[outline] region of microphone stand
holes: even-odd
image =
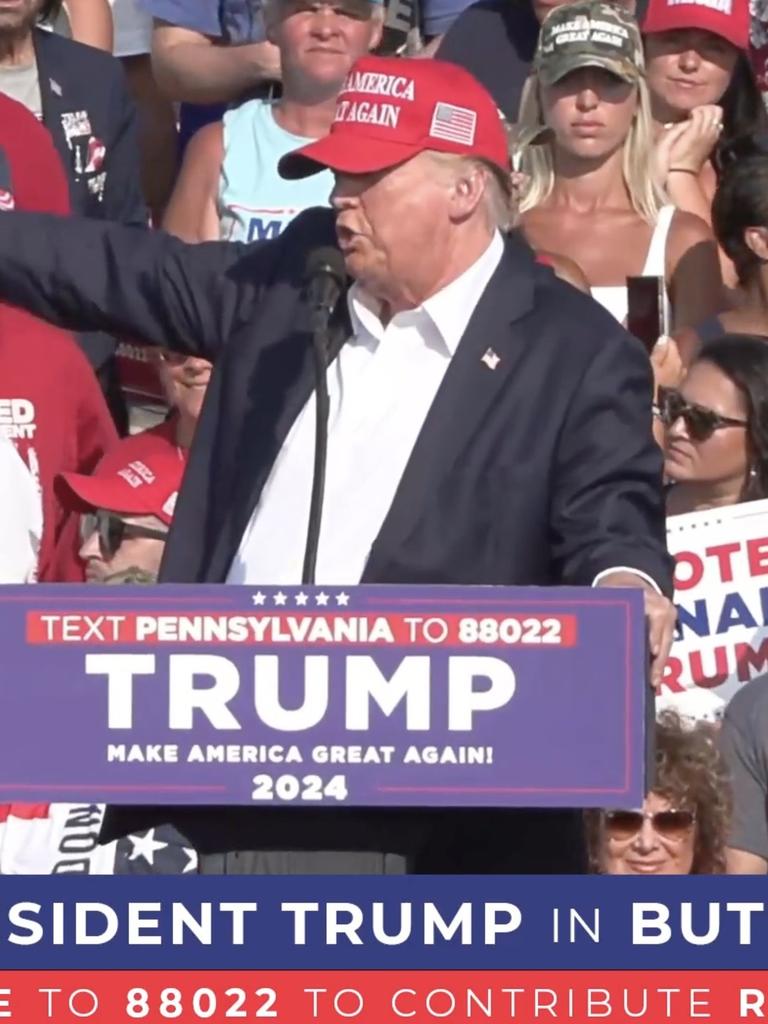
[[[308,530],[302,574],[302,584],[314,585],[324,497],[328,441],[329,396],[327,382],[329,346],[329,332],[328,323],[331,309],[322,305],[315,309],[313,317],[313,348],[316,389],[315,445],[313,477],[310,504]]]

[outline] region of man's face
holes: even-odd
[[[43,5],[43,0],[0,0],[0,34],[24,35],[31,30],[38,18]]]
[[[100,509],[93,514],[82,517],[82,531],[83,542],[79,553],[86,566],[86,581],[92,583],[101,583],[115,574],[131,569],[143,570],[155,577],[158,573],[165,545],[166,526],[155,516],[131,516]]]
[[[429,153],[422,153],[395,168],[371,174],[335,174],[336,183],[331,195],[331,202],[336,214],[336,232],[347,270],[373,296],[385,302],[391,292],[391,282],[406,282],[413,279],[431,253],[441,253],[450,226],[450,186]]]
[[[191,422],[196,423],[199,417],[212,369],[212,364],[206,360],[194,357],[189,357],[164,350],[159,359],[159,376],[169,406]]]
[[[310,0],[274,0],[276,21],[271,26],[269,36],[280,48],[283,80],[288,88],[308,83],[320,88],[325,85],[334,92],[338,91],[355,61],[377,45],[381,37],[381,20],[374,16],[374,6],[366,0],[333,0],[327,3]]]

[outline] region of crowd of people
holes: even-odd
[[[15,498],[1,508],[0,582],[299,582],[309,489],[314,398],[297,384],[304,344],[293,321],[301,247],[336,240],[352,280],[337,375],[330,371],[330,452],[318,577],[337,582],[570,583],[643,587],[657,688],[672,635],[671,574],[663,549],[663,517],[768,498],[768,126],[764,34],[746,0],[645,0],[407,0],[19,0],[0,9],[0,489]],[[755,679],[730,704],[720,725],[662,713],[657,724],[655,773],[644,806],[546,820],[541,834],[582,847],[552,865],[611,874],[768,872],[768,679]],[[450,870],[490,870],[491,861],[466,850],[457,825],[422,836],[425,823],[365,820],[365,839],[338,817],[335,870]],[[562,310],[564,341],[540,343],[541,382],[514,393],[508,369],[496,374],[500,392],[471,409],[478,367],[524,369],[533,357],[503,339],[492,321],[503,314],[523,338],[548,335],[550,310]],[[234,869],[210,843],[213,826],[155,812],[106,821],[104,839],[178,825],[206,871]],[[298,855],[280,822],[267,852],[254,845],[258,828],[241,816],[225,849],[251,852],[248,871],[321,870]],[[56,842],[6,825],[40,818],[20,804],[0,808],[0,870],[51,870],[33,844]],[[631,323],[629,278],[659,279],[658,331],[643,350],[623,336]],[[493,443],[446,467],[434,454],[443,441],[483,427]],[[44,214],[83,219],[71,242]],[[477,844],[501,842],[494,817],[477,829]],[[572,478],[574,465],[601,460],[588,484]],[[507,516],[524,525],[519,537],[493,532]],[[523,282],[516,290],[495,284],[500,265]],[[397,827],[414,840],[379,851]],[[428,511],[411,523],[402,509],[417,500]],[[595,429],[609,448],[596,454],[586,431]],[[438,206],[434,189],[450,190],[450,201]],[[554,460],[559,485],[543,482]],[[12,211],[28,212],[16,234]]]

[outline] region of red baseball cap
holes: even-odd
[[[57,488],[65,504],[79,511],[98,509],[135,515],[153,515],[170,526],[186,462],[186,453],[174,443],[166,425],[123,439],[105,454],[92,474],[64,473],[57,478]]]
[[[641,26],[643,34],[652,34],[681,29],[697,29],[710,32],[723,38],[740,50],[747,50],[749,45],[750,21],[749,0],[650,0]]]
[[[353,66],[337,99],[335,119],[330,134],[282,157],[278,164],[279,174],[288,179],[304,178],[325,168],[352,174],[377,172],[397,165],[426,150],[476,157],[487,161],[506,173],[510,171],[507,137],[499,111],[490,95],[471,74],[459,66],[444,61],[409,58],[389,58],[369,56],[360,59]]]

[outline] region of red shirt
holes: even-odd
[[[78,516],[64,509],[54,490],[55,477],[62,472],[90,473],[107,448],[118,442],[118,436],[101,391],[91,367],[75,342],[68,333],[51,326],[18,309],[0,303],[0,429],[12,439],[41,487],[43,507],[43,533],[39,561],[39,579],[43,582],[83,581],[83,566],[77,555],[80,545]]]
[[[90,472],[108,447],[117,442],[117,434],[95,375],[72,335],[13,307],[0,303],[0,429],[12,439],[41,486],[44,518],[38,576],[41,581],[82,581],[85,575],[79,557],[79,517],[63,508],[54,490],[54,480],[61,471]],[[0,94],[0,202],[4,207],[62,214],[70,213],[69,186],[63,166],[48,132],[24,106]]]

